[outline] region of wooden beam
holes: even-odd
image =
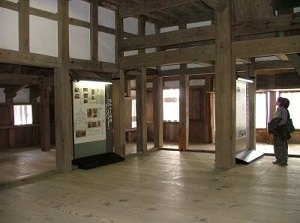
[[[166,46],[184,43],[194,42],[206,40],[214,39],[214,25],[210,26],[204,27],[199,27],[175,31],[153,35],[132,37],[121,41],[121,50],[124,51],[129,51],[129,50],[150,48],[158,46]],[[239,22],[233,24],[233,34],[235,37],[249,35],[253,35],[273,32],[286,31],[291,30],[300,29],[300,12],[295,14],[291,14],[278,16],[268,19],[261,19],[253,21],[249,21]]]
[[[164,46],[178,44],[186,42],[191,42],[214,39],[213,38],[213,26],[206,26],[208,27],[193,28],[163,33],[141,37],[135,37],[124,40],[121,43],[121,50],[124,51],[128,51],[136,49],[141,49]]]
[[[138,16],[144,14],[150,13],[152,12],[170,8],[181,6],[191,3],[200,1],[198,0],[167,0],[163,1],[159,0],[153,0],[151,1],[147,1],[143,4],[137,4],[130,7],[125,7],[121,6],[119,12],[121,17],[127,17]]]
[[[18,73],[1,73],[0,76],[0,82],[1,84],[14,85],[20,85],[24,84],[33,85],[40,85],[40,77],[37,75],[18,74],[16,74]]]
[[[215,53],[214,51],[215,45],[208,45],[206,46],[186,48],[175,50],[163,52],[161,51],[154,53],[144,54],[125,57],[121,59],[120,64],[121,68],[125,69],[129,69],[137,67],[149,67],[169,64],[188,63],[192,63],[198,61],[210,61],[215,59]]]
[[[11,10],[18,11],[18,4],[20,3],[15,3],[8,1],[0,1],[0,7],[5,8]]]
[[[97,61],[93,61],[77,59],[71,58],[69,61],[69,65],[68,65],[70,69],[81,70],[88,71],[101,72],[114,73],[118,73],[118,69],[116,64],[109,63]]]
[[[300,51],[300,36],[290,36],[288,37],[282,37],[265,39],[253,40],[241,41],[233,42],[232,46],[234,55],[236,58],[257,57],[262,56],[266,56],[280,54],[288,54],[299,53]]]
[[[296,13],[292,14],[286,14],[272,17],[272,18],[259,19],[248,21],[235,22],[232,27],[234,36],[240,36],[251,35],[268,33],[272,32],[287,31],[300,29],[300,13]]]
[[[57,67],[59,66],[58,62],[58,58],[50,56],[43,55],[32,53],[21,53],[16,51],[3,49],[0,49],[0,62],[5,63],[17,64],[22,65],[27,65],[41,67],[48,67],[52,68]]]
[[[202,2],[209,6],[211,8],[217,11],[218,11],[222,12],[227,6],[227,5],[226,1],[222,0],[202,0]]]
[[[294,67],[296,71],[300,78],[300,58],[299,54],[288,54],[287,56],[290,62]]]

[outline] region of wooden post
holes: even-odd
[[[213,90],[213,75],[205,75],[205,88],[204,107],[204,113],[205,131],[205,142],[208,143],[212,143],[212,135],[211,116],[211,97],[210,92],[214,91]]]
[[[137,75],[136,87],[137,117],[137,152],[147,152],[147,110],[146,103],[147,98],[146,77],[146,68],[142,68],[142,70],[141,75]]]
[[[114,78],[117,80],[113,80],[113,115],[114,137],[114,152],[122,156],[126,155],[125,154],[125,121],[124,114],[123,112],[125,107],[124,88],[124,71],[120,70],[117,78]]]
[[[216,15],[215,21],[216,47],[216,124],[216,168],[232,168],[235,164],[236,138],[235,134],[236,128],[236,85],[235,62],[232,53],[232,32],[231,27],[232,14],[231,1],[227,1],[228,5],[223,12],[215,11]]]
[[[19,1],[18,6],[19,4],[19,46],[20,52],[25,53],[29,53],[29,0],[22,0],[24,1]]]
[[[49,100],[50,84],[46,77],[44,78],[41,84],[40,104],[41,105],[40,110],[40,126],[41,146],[41,150],[44,151],[50,151],[51,147],[50,124],[50,104]]]
[[[68,67],[69,61],[69,16],[68,11],[69,1],[61,0],[63,1],[58,1],[58,46],[59,52],[58,52],[60,67],[54,69],[54,79],[55,101],[55,116],[56,150],[56,166],[57,170],[62,171],[68,171],[72,169],[73,149],[73,138],[72,115],[72,105],[71,88],[71,84]]]
[[[181,67],[181,71],[179,83],[179,112],[179,149],[180,151],[184,151],[188,148],[189,142],[189,75],[185,75],[186,69],[186,64],[182,64]]]
[[[252,77],[253,83],[251,83],[247,84],[247,149],[251,149],[255,150],[256,148],[256,77],[255,72],[253,64],[247,66],[247,75],[248,77]]]
[[[91,10],[90,22],[91,26],[90,31],[91,32],[90,37],[90,43],[91,51],[90,49],[91,55],[90,57],[92,61],[98,61],[98,1],[91,1],[90,4],[90,12]]]
[[[153,127],[154,147],[156,148],[162,148],[163,146],[163,82],[162,77],[156,76],[154,77],[153,78]]]

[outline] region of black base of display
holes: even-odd
[[[89,169],[110,164],[120,162],[125,160],[125,158],[117,154],[113,153],[104,153],[106,154],[101,154],[92,156],[75,159],[72,162],[73,165],[77,165],[79,169]]]
[[[235,157],[237,165],[238,164],[248,164],[264,156],[264,153],[259,152],[254,150],[244,150],[238,153],[237,153]]]

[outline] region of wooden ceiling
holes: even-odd
[[[178,25],[187,23],[191,23],[205,21],[210,21],[214,20],[214,10],[222,10],[226,5],[226,0],[98,0],[99,4],[111,8],[115,10],[119,9],[120,15],[122,18],[140,16],[144,17],[146,21],[152,22],[160,27],[165,27]],[[273,4],[269,6],[273,9],[273,15],[276,11],[283,12],[291,11],[295,7],[300,7],[300,0],[273,0]],[[239,10],[239,6],[245,2],[240,0],[233,0],[235,10]],[[236,19],[238,19],[239,12],[235,13]],[[252,1],[260,2],[263,1],[251,0]],[[269,4],[269,1],[264,1],[268,4]]]

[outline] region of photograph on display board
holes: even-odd
[[[73,116],[74,126],[74,143],[76,144],[88,142],[106,140],[106,125],[105,121],[106,117],[105,98],[105,85],[90,85],[86,83],[77,82],[73,82],[73,108],[74,112]]]

